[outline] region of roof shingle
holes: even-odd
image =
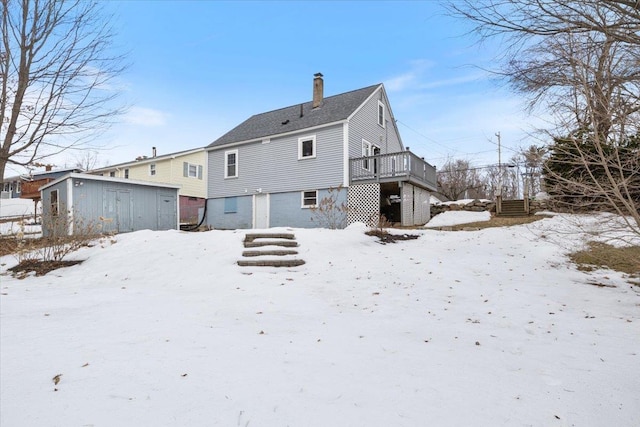
[[[248,119],[210,144],[208,148],[215,147],[232,143],[253,140],[283,133],[300,130],[335,122],[346,119],[381,85],[378,84],[356,90],[324,98],[321,107],[313,109],[311,101],[252,116]],[[299,116],[302,107],[302,117]]]

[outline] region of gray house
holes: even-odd
[[[47,236],[56,231],[65,231],[72,235],[75,227],[100,227],[101,231],[120,233],[145,229],[160,230],[177,229],[179,225],[178,191],[181,186],[75,173],[70,173],[40,188],[43,205],[43,235]],[[62,224],[66,230],[54,230]],[[60,222],[55,219],[62,218]],[[54,226],[48,225],[54,222]]]
[[[325,98],[323,94],[323,76],[319,73],[314,77],[312,101],[252,116],[208,146],[208,183],[207,224],[216,228],[264,228],[280,226],[315,227],[323,225],[313,221],[315,209],[331,192],[338,204],[348,206],[348,223],[359,222],[372,223],[382,214],[390,221],[404,225],[424,224],[429,220],[429,193],[436,190],[436,172],[434,167],[404,148],[383,84],[379,84]]]

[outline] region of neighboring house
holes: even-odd
[[[11,177],[3,178],[0,188],[0,198],[3,199],[16,198],[20,198],[21,194],[21,187],[22,181],[20,176],[15,176]]]
[[[136,180],[179,185],[180,221],[184,224],[196,224],[199,219],[199,211],[204,207],[207,194],[206,175],[206,152],[204,148],[199,148],[158,156],[154,146],[151,157],[140,157],[134,161],[114,165],[89,171],[90,174]]]
[[[95,231],[120,233],[146,229],[157,230],[177,229],[179,226],[178,185],[155,183],[77,173],[70,173],[41,187],[43,226],[43,235],[47,236],[57,232],[72,234],[76,232],[86,232],[89,228]]]
[[[208,146],[208,181],[207,224],[216,228],[264,228],[280,226],[309,227],[324,226],[314,216],[314,208],[330,194],[337,195],[334,202],[348,207],[348,222],[376,223],[381,213],[391,221],[405,225],[425,224],[429,219],[429,193],[436,190],[436,169],[409,151],[403,146],[384,87],[380,84],[324,98],[322,73],[314,77],[312,101],[252,116]]]
[[[69,168],[53,170],[51,165],[47,165],[46,170],[42,172],[38,172],[20,176],[21,182],[21,189],[20,198],[33,199],[36,203],[40,200],[41,194],[39,188],[69,173],[78,173],[83,171],[79,168]]]

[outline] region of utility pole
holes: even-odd
[[[497,136],[498,142],[498,164],[500,172],[502,170],[501,161],[501,136],[499,130],[498,132],[494,134]]]
[[[502,195],[503,175],[501,160],[501,136],[500,131],[499,131],[495,133],[498,141],[498,157],[499,175],[498,192]]]

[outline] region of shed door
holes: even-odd
[[[130,191],[117,189],[106,189],[105,192],[103,211],[104,211],[103,228],[104,232],[125,232],[132,231],[132,204]]]
[[[177,225],[177,208],[176,199],[175,195],[171,194],[160,194],[158,200],[158,229],[161,230],[175,229]]]

